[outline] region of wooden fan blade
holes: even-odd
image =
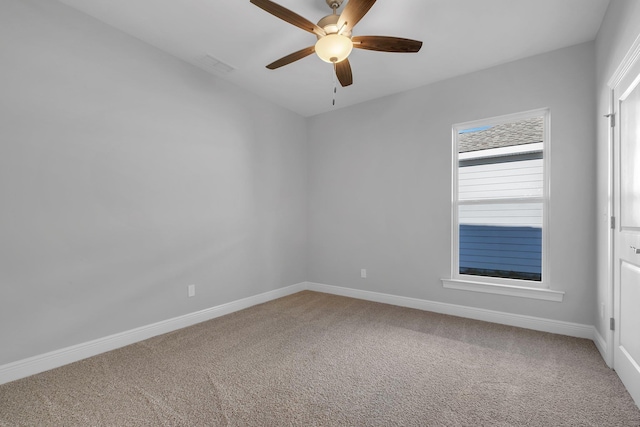
[[[351,67],[347,58],[342,61],[334,64],[336,75],[341,84],[341,86],[345,87],[350,85],[353,83],[353,79]]]
[[[418,52],[422,46],[422,41],[394,37],[378,36],[354,36],[352,40],[354,48],[377,51],[388,52],[413,53]]]
[[[348,0],[348,2],[340,16],[337,26],[341,30],[344,24],[343,32],[349,32],[362,18],[366,14],[376,1],[377,0]]]
[[[306,57],[311,54],[315,52],[315,46],[311,46],[298,51],[288,55],[266,66],[266,68],[273,70],[289,64],[296,61]]]
[[[297,27],[309,32],[322,36],[326,35],[325,31],[317,25],[293,12],[269,0],[250,0],[251,3],[261,8],[271,14]]]

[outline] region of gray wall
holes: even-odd
[[[308,279],[314,282],[586,324],[595,322],[596,291],[595,174],[595,43],[590,42],[451,79],[408,92],[376,100],[309,119],[309,250]],[[451,126],[456,123],[534,109],[548,107],[551,111],[551,136],[550,269],[552,289],[566,291],[565,300],[561,303],[444,289],[439,280],[450,276],[451,262]],[[360,268],[368,268],[368,279],[360,279]]]
[[[0,26],[0,365],[306,280],[306,121],[301,117],[243,91],[61,4],[45,0],[2,0]],[[187,284],[197,284],[196,298],[187,298]]]
[[[603,115],[609,113],[610,93],[608,82],[640,33],[640,1],[634,0],[614,0],[610,4],[600,29],[596,42],[597,68],[597,114],[596,119],[598,127],[597,136],[598,175],[597,184],[598,246],[598,286],[597,301],[598,313],[604,304],[605,310],[605,316],[597,316],[596,327],[603,338],[608,339],[608,331],[609,325],[607,320],[611,315],[611,289],[610,285],[611,273],[609,268],[610,254],[610,230],[609,226],[610,206],[610,163],[611,159],[610,155],[609,126]]]

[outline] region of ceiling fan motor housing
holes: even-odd
[[[340,15],[332,14],[333,15],[328,15],[324,17],[318,21],[317,25],[325,30],[326,34],[334,34],[338,33],[340,29],[337,24],[340,17]],[[340,34],[350,38],[351,38],[351,31],[344,31]],[[318,39],[322,38],[323,36],[316,35]]]

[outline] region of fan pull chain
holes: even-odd
[[[333,78],[333,82],[334,86],[333,91],[333,99],[332,104],[334,107],[336,102],[337,86],[337,82],[336,65],[334,62]]]

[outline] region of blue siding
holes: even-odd
[[[542,253],[542,228],[518,226],[504,226],[472,225],[460,224],[459,241],[460,252],[459,261],[460,273],[496,277],[505,277],[541,281]]]

